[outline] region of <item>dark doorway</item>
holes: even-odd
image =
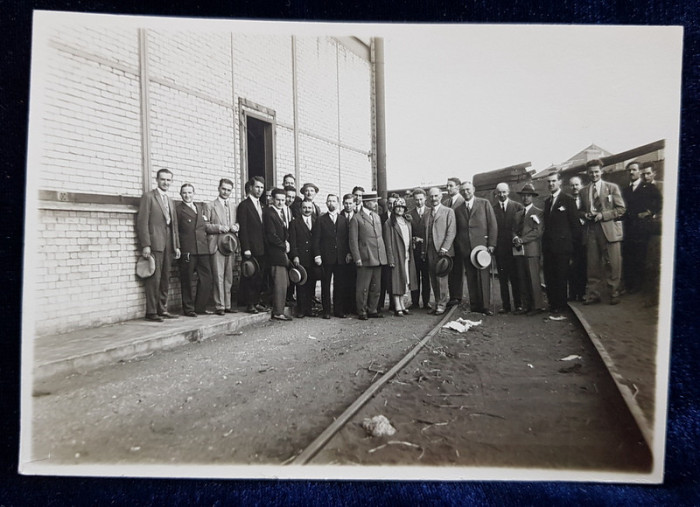
[[[273,147],[272,124],[246,114],[247,139],[246,137],[248,178],[259,176],[265,179],[265,190],[269,189],[274,180],[273,157]]]

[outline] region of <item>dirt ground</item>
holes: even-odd
[[[645,472],[651,468],[651,457],[637,428],[597,354],[571,312],[565,321],[553,321],[541,316],[529,317],[509,315],[483,318],[483,324],[462,334],[444,329],[330,441],[310,463],[378,465],[532,467],[558,469]],[[393,436],[371,437],[361,426],[363,418],[385,415],[397,430]],[[480,315],[462,309],[458,315],[471,320],[481,320]],[[580,359],[561,361],[569,355],[579,355]]]

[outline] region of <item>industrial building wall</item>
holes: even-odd
[[[288,171],[297,175],[300,184],[311,180],[321,188],[319,200],[329,193],[347,193],[357,184],[372,188],[371,63],[331,37],[316,38],[184,31],[91,28],[85,25],[56,26],[40,42],[46,57],[41,82],[33,82],[41,102],[41,139],[31,145],[41,147],[40,167],[32,168],[39,184],[39,230],[26,232],[38,235],[34,313],[37,334],[46,335],[142,317],[145,306],[143,284],[134,273],[139,250],[134,227],[137,200],[145,189],[154,188],[156,171],[164,166],[175,172],[169,196],[177,200],[180,184],[190,181],[196,188],[196,202],[214,199],[219,178],[230,177],[235,183],[234,199],[241,200],[243,182],[248,178],[241,140],[242,113],[249,110],[272,122],[274,133],[274,160],[276,185]],[[169,302],[173,311],[180,308],[179,280],[173,267]]]

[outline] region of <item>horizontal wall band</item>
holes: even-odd
[[[78,204],[89,204],[112,205],[124,205],[138,207],[140,201],[140,197],[127,196],[121,195],[94,194],[88,193],[68,192],[48,190],[39,190],[39,201]]]

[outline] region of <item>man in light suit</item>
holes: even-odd
[[[498,312],[505,314],[511,311],[509,283],[512,288],[513,300],[515,311],[521,309],[521,292],[513,252],[513,232],[515,225],[515,217],[523,210],[523,206],[518,202],[509,199],[510,190],[507,183],[499,183],[496,188],[497,202],[495,208],[498,236],[495,253],[502,303],[502,307]]]
[[[448,276],[449,296],[447,308],[461,303],[463,297],[464,285],[464,269],[462,260],[462,256],[457,250],[453,260],[453,267]],[[451,208],[454,212],[464,203],[464,199],[460,194],[460,186],[462,183],[461,179],[456,177],[449,177],[446,186],[447,192],[447,196],[442,203],[443,205]]]
[[[559,172],[547,176],[547,185],[551,194],[545,201],[545,207],[543,211],[544,229],[542,238],[543,262],[544,275],[548,300],[551,312],[557,314],[567,308],[567,286],[570,260],[573,252],[574,240],[580,226],[576,203],[574,199],[564,192],[561,188],[562,181]]]
[[[256,314],[267,309],[260,304],[260,299],[264,276],[266,271],[264,237],[264,230],[262,218],[262,206],[260,202],[260,198],[264,192],[264,179],[256,175],[248,182],[249,192],[248,196],[242,200],[237,209],[237,217],[239,228],[239,236],[244,262],[254,257],[260,268],[250,278],[242,277],[240,287],[240,300],[246,307],[247,313]]]
[[[177,216],[172,202],[167,194],[173,175],[169,169],[159,169],[156,176],[157,188],[144,194],[141,199],[137,219],[137,234],[142,250],[142,255],[145,259],[152,255],[155,260],[155,271],[153,275],[145,280],[146,304],[146,320],[160,322],[167,318],[178,318],[167,311],[167,300],[169,285],[169,275],[173,257],[178,260],[180,256],[180,249]]]
[[[226,313],[237,313],[236,305],[232,304],[231,292],[233,281],[233,263],[235,258],[234,254],[222,252],[218,247],[219,236],[231,232],[235,233],[239,231],[239,226],[236,222],[236,213],[230,200],[230,196],[233,190],[233,182],[229,179],[221,178],[218,188],[219,196],[208,205],[207,213],[209,220],[206,229],[209,236],[209,249],[211,253],[211,260],[214,284],[213,296],[217,315],[222,315]]]
[[[595,158],[586,164],[587,172],[590,182],[582,191],[582,207],[581,216],[587,221],[584,240],[587,250],[587,294],[583,304],[592,304],[600,302],[604,275],[610,291],[610,304],[614,305],[619,303],[619,293],[621,274],[621,244],[623,233],[621,219],[627,210],[618,186],[602,180],[603,162]]]
[[[544,301],[541,287],[540,276],[541,239],[544,223],[542,211],[533,205],[533,197],[538,196],[532,184],[528,183],[517,193],[521,196],[524,207],[518,210],[514,219],[511,244],[514,251],[514,258],[521,294],[520,298],[523,303],[523,307],[513,312],[514,315],[526,314],[530,316],[536,315],[544,311]],[[499,237],[501,232],[499,228]]]
[[[444,256],[454,257],[455,253],[454,242],[457,232],[457,227],[454,211],[441,203],[442,192],[436,186],[429,190],[428,195],[432,209],[423,215],[426,238],[423,249],[423,256],[428,263],[429,275],[435,299],[435,307],[428,312],[439,315],[445,312],[449,298],[448,276],[437,276],[436,267],[438,260]]]
[[[412,303],[418,309],[421,296],[423,308],[427,308],[429,304],[431,288],[427,261],[422,257],[423,247],[426,237],[423,216],[431,211],[426,205],[426,192],[421,188],[416,188],[413,192],[413,196],[416,206],[408,213],[411,219],[412,229],[413,233],[412,244],[416,268],[418,286],[416,290],[411,291]]]
[[[376,211],[377,205],[377,193],[363,193],[363,204],[355,214],[350,222],[349,233],[349,247],[357,269],[356,292],[356,306],[360,321],[384,316],[376,311],[380,292],[381,267],[388,264],[386,250],[383,238],[382,224],[379,216]]]
[[[285,202],[285,190],[276,188],[271,191],[271,206],[264,209],[263,216],[266,256],[270,269],[272,284],[272,302],[271,319],[286,321],[292,320],[284,314],[285,298],[289,281],[287,271],[288,259],[287,255],[290,250],[289,236]]]
[[[469,294],[471,311],[478,312],[488,315],[494,315],[489,308],[491,301],[491,292],[490,267],[483,269],[478,269],[472,264],[470,257],[472,250],[478,246],[485,246],[492,255],[497,244],[498,230],[496,218],[492,205],[488,200],[476,197],[474,193],[475,189],[471,181],[466,181],[461,184],[460,189],[464,202],[457,210],[456,214],[457,230],[457,248],[462,258]]]
[[[212,276],[210,256],[210,248],[207,236],[206,227],[208,220],[206,208],[203,203],[193,203],[195,191],[193,184],[186,183],[181,186],[180,194],[183,201],[176,206],[178,221],[178,229],[181,247],[181,257],[179,261],[179,267],[183,313],[187,317],[195,317],[199,314],[207,314],[206,307],[211,296],[212,286]],[[197,274],[197,285],[195,294],[192,286],[195,270]]]

